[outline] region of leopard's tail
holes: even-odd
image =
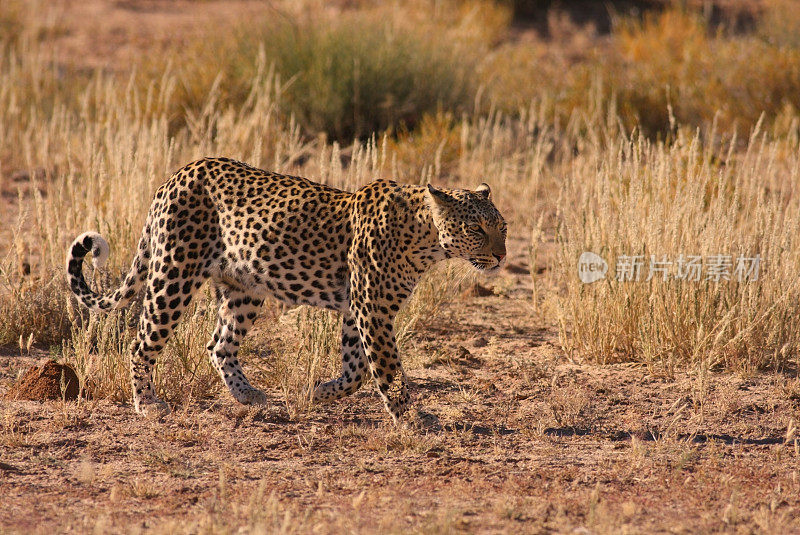
[[[149,225],[146,225],[139,242],[137,254],[122,285],[113,292],[103,295],[94,292],[87,284],[82,271],[83,259],[90,251],[95,269],[101,268],[105,263],[109,255],[109,246],[107,242],[100,234],[91,231],[83,233],[74,240],[68,250],[66,257],[66,274],[70,288],[80,302],[94,312],[106,312],[126,306],[135,296],[145,280],[150,257],[150,238]]]

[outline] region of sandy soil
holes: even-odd
[[[541,321],[527,298],[527,269],[519,255],[497,283],[505,295],[467,298],[452,303],[415,337],[410,351],[420,365],[410,370],[418,414],[406,427],[395,428],[387,418],[372,385],[349,399],[289,419],[279,391],[269,391],[271,406],[246,409],[225,396],[177,406],[162,422],[138,418],[129,406],[106,401],[48,402],[3,401],[0,410],[0,495],[4,496],[0,522],[3,532],[84,532],[89,529],[220,531],[306,531],[540,532],[673,531],[800,530],[800,488],[797,444],[785,437],[800,413],[800,384],[796,378],[777,374],[742,377],[730,375],[663,377],[633,365],[598,366],[570,363],[560,349],[554,329]],[[16,375],[42,355],[20,356],[10,349],[0,359],[0,395]]]

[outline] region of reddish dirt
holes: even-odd
[[[0,408],[0,532],[60,531],[176,532],[425,533],[479,532],[483,533],[800,532],[800,453],[794,429],[800,418],[800,380],[791,374],[730,375],[682,373],[669,377],[632,365],[599,366],[570,361],[560,348],[556,331],[531,304],[526,262],[518,254],[511,269],[484,285],[495,289],[494,296],[458,298],[417,331],[405,351],[416,405],[410,427],[396,429],[389,421],[372,385],[342,402],[316,407],[294,418],[287,413],[280,388],[267,389],[271,404],[264,409],[239,406],[225,393],[211,399],[180,401],[164,419],[152,422],[135,415],[131,406],[103,400],[68,402],[4,402]],[[0,356],[0,393],[29,358]],[[258,384],[258,371],[282,355],[246,357],[245,368]],[[522,241],[512,240],[509,250],[520,252]]]
[[[15,400],[45,401],[50,400],[76,400],[80,392],[79,380],[74,370],[68,365],[58,364],[50,359],[40,365],[29,368],[9,390],[6,394],[6,399]]]

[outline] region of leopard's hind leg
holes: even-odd
[[[242,404],[265,404],[267,400],[266,395],[260,390],[252,386],[245,376],[238,359],[238,353],[242,339],[252,326],[263,303],[261,299],[252,297],[240,290],[235,290],[221,283],[217,285],[218,313],[218,320],[212,339],[207,346],[211,363],[220,375],[234,398]]]
[[[184,310],[190,304],[194,294],[203,282],[203,277],[195,271],[185,267],[181,269],[170,262],[164,260],[153,264],[164,267],[161,271],[151,270],[148,275],[147,286],[136,338],[132,345],[130,359],[131,376],[134,406],[137,412],[147,416],[159,416],[169,411],[168,406],[157,397],[152,382],[152,370],[156,363],[156,357],[165,346],[181,317]]]

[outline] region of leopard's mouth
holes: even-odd
[[[499,271],[501,266],[500,262],[495,261],[493,262],[483,262],[473,258],[470,258],[469,261],[475,269],[483,273],[490,274],[494,274]]]

